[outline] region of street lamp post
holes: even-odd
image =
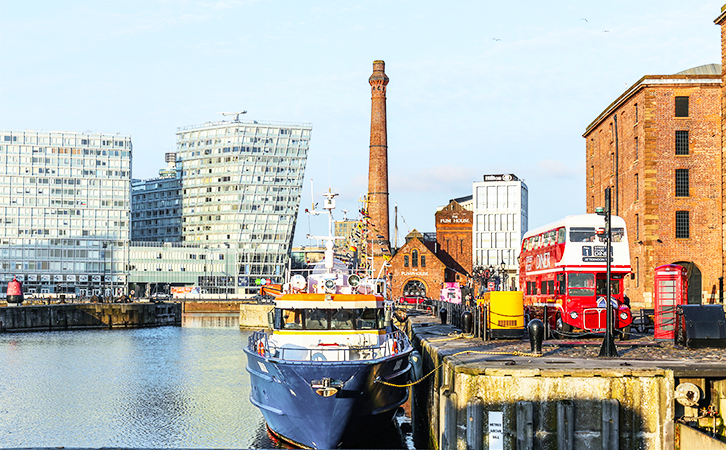
[[[613,306],[611,302],[611,187],[605,188],[605,208],[596,208],[597,214],[605,216],[605,240],[606,246],[605,250],[606,266],[606,312],[607,316],[606,321],[606,331],[600,351],[599,357],[615,357],[619,356],[614,342],[613,323]]]
[[[501,282],[501,286],[500,290],[504,291],[508,291],[507,282],[508,275],[506,271],[506,265],[504,261],[502,261],[500,265]]]

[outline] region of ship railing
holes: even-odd
[[[337,362],[346,361],[374,360],[395,355],[405,350],[408,341],[403,331],[398,330],[386,334],[386,338],[381,344],[356,346],[352,345],[321,345],[305,347],[301,346],[276,346],[270,344],[269,335],[263,331],[255,331],[248,339],[248,346],[249,350],[267,358],[275,358],[290,361],[332,361]]]

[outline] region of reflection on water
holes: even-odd
[[[232,327],[239,328],[239,313],[184,313],[182,316],[182,327]]]
[[[245,367],[246,360],[241,349],[250,334],[234,325],[209,328],[204,319],[193,320],[193,326],[119,330],[102,330],[0,334],[0,447],[58,447],[215,448],[274,448],[267,435],[262,416],[249,402],[249,379]]]
[[[283,448],[269,437],[262,415],[249,401],[249,376],[245,369],[246,359],[242,350],[251,332],[239,329],[237,312],[216,314],[183,314],[183,327],[18,333],[0,333],[0,448],[25,447],[49,447],[206,448]],[[378,429],[371,443],[360,443],[360,448],[402,448],[394,427],[390,434]]]

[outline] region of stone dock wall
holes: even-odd
[[[268,313],[274,308],[274,304],[262,304],[248,301],[230,300],[226,301],[184,300],[182,309],[184,313],[239,313],[239,325],[243,328],[269,328]]]
[[[417,446],[441,450],[608,449],[637,449],[670,450],[674,448],[674,391],[677,382],[672,370],[654,367],[635,367],[621,361],[600,361],[569,359],[538,358],[478,353],[476,339],[451,341],[444,330],[434,335],[426,334],[431,328],[411,326],[409,332],[424,361],[423,374],[434,373],[422,382],[412,387],[412,418],[415,435],[427,437],[429,442],[417,442]]]
[[[0,332],[50,331],[88,329],[119,328],[135,328],[165,326],[169,325],[176,326],[181,326],[181,303],[130,303],[110,304],[92,303],[80,304],[67,304],[12,306],[0,308]]]

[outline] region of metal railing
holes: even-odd
[[[386,335],[386,340],[380,344],[368,346],[356,346],[348,344],[337,345],[333,344],[310,347],[299,346],[289,347],[270,345],[269,336],[265,331],[255,331],[248,339],[248,346],[249,350],[267,358],[275,358],[290,361],[307,361],[322,362],[326,361],[333,362],[349,361],[372,360],[392,356],[399,353],[407,348],[407,338],[403,331],[396,330]]]

